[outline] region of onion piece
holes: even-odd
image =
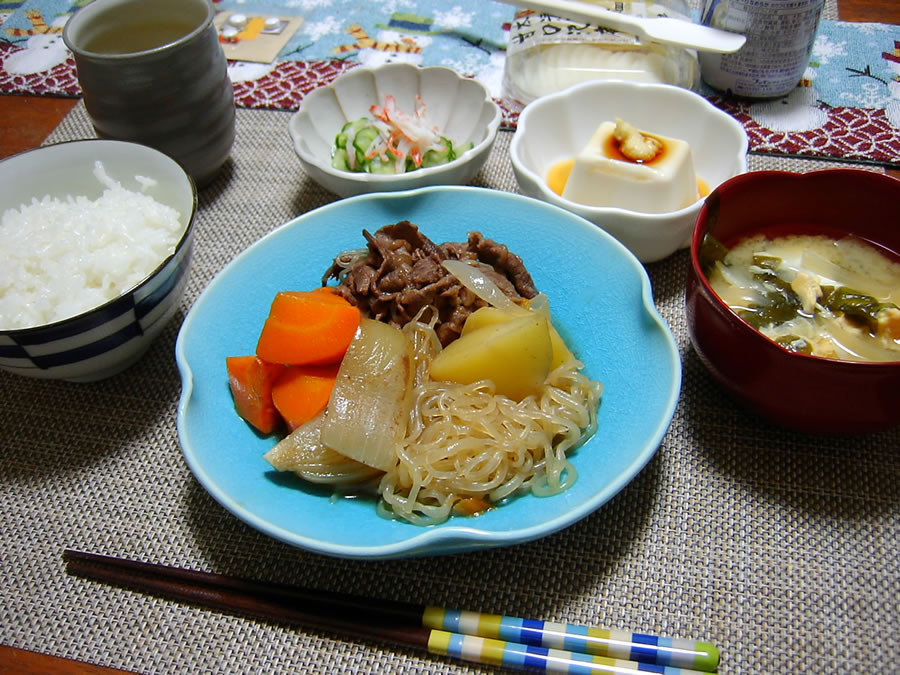
[[[848,326],[843,320],[837,317],[823,317],[823,322],[837,348],[846,355],[845,358],[849,360],[858,360],[874,362],[885,362],[900,361],[900,349],[890,349],[887,343],[862,333],[856,329]]]
[[[823,285],[827,285],[831,282],[838,286],[843,286],[864,292],[882,301],[900,302],[900,294],[896,294],[896,289],[889,288],[871,278],[865,277],[858,273],[833,262],[815,251],[805,250],[802,255],[802,264],[804,268],[824,278]]]
[[[406,336],[399,328],[371,319],[363,319],[355,337],[344,355],[327,408],[320,438],[324,444],[347,457],[382,471],[389,471],[398,461],[397,447],[405,436],[412,402],[413,368],[411,350]]]
[[[717,261],[715,268],[724,283],[719,283],[715,274],[711,274],[709,279],[713,289],[727,305],[736,311],[749,308],[754,305],[761,306],[766,304],[766,298],[762,290],[762,284],[751,276],[751,275]]]
[[[279,471],[290,471],[311,482],[323,484],[335,484],[360,483],[381,475],[379,471],[347,457],[328,447],[321,440],[321,430],[324,417],[324,411],[299,427],[264,454],[264,459]]]
[[[535,296],[527,301],[527,306],[529,310],[541,313],[545,315],[550,321],[551,317],[548,296],[544,292],[540,292]]]
[[[490,305],[506,311],[521,313],[529,312],[529,310],[517,304],[510,298],[486,275],[476,266],[460,260],[446,260],[442,262],[444,268],[459,280],[461,284]]]

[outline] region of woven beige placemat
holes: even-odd
[[[201,194],[193,268],[181,310],[141,362],[119,377],[88,385],[31,380],[0,373],[0,576],[0,643],[145,673],[395,672],[400,673],[491,672],[414,652],[207,611],[65,576],[60,552],[66,547],[381,597],[496,613],[616,627],[660,635],[711,640],[721,648],[723,673],[887,672],[900,661],[900,430],[856,438],[816,437],[774,429],[734,405],[710,378],[689,346],[683,319],[683,287],[689,259],[685,251],[648,267],[659,309],[675,333],[685,367],[682,396],[671,427],[654,459],[621,493],[593,515],[557,535],[530,544],[459,556],[383,562],[343,561],[304,552],[264,536],[240,522],[211,499],[186,468],[176,437],[176,407],[181,386],[172,353],[181,321],[200,291],[237,253],[283,222],[335,199],[306,177],[295,158],[287,132],[288,113],[240,110],[234,156],[219,179]],[[502,134],[475,185],[517,191],[507,156],[510,134]],[[49,138],[51,142],[92,136],[89,120],[80,103]],[[818,162],[751,157],[751,167],[802,171],[833,165]]]

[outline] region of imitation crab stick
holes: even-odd
[[[271,395],[275,407],[285,421],[291,432],[313,418],[327,406],[337,375],[340,363],[336,364],[295,366],[288,367],[278,376],[273,385]]]
[[[326,289],[310,291],[290,291],[280,292],[276,295],[260,335],[256,352],[260,358],[271,363],[296,365],[339,363],[357,330],[360,322],[360,311],[346,300]]]
[[[285,370],[285,366],[266,362],[254,355],[247,356],[234,356],[226,358],[226,367],[236,410],[241,417],[262,433],[267,434],[271,433],[281,424],[281,416],[272,401],[272,388],[275,381]]]

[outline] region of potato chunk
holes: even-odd
[[[480,380],[489,379],[495,384],[496,392],[518,401],[539,391],[550,371],[553,355],[548,320],[543,314],[535,312],[523,316],[485,326],[462,336],[450,344],[436,356],[431,365],[431,377],[436,380],[470,384]]]
[[[478,309],[467,318],[462,331],[462,336],[479,329],[502,322],[507,322],[524,314],[513,313],[491,306]],[[574,357],[561,336],[550,322],[549,327],[552,352],[551,371]]]

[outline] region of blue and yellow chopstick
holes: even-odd
[[[427,647],[429,653],[510,669],[540,671],[551,673],[568,673],[574,675],[633,675],[637,673],[656,673],[662,675],[702,675],[709,672],[635,661],[499,640],[431,629]]]
[[[452,610],[429,606],[423,609],[422,624],[428,628],[500,640],[507,642],[624,660],[710,672],[714,672],[718,666],[719,654],[715,646],[707,642],[661,637],[623,631],[465,611]]]
[[[365,598],[347,594],[265,583],[223,575],[68,550],[64,552],[68,573],[222,610],[239,612],[262,618],[426,649],[431,653],[506,668],[537,670],[559,673],[617,675],[638,672],[660,673],[664,675],[689,675],[716,671],[719,651],[710,643],[657,637],[636,633],[533,620]]]

